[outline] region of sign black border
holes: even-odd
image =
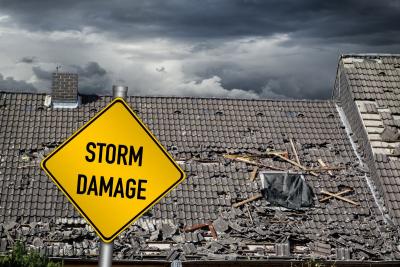
[[[58,147],[48,156],[42,161],[41,166],[68,198],[72,203],[89,223],[95,228],[96,232],[100,235],[103,240],[107,242],[111,242],[134,221],[140,217],[149,209],[154,205],[164,196],[171,190],[181,182],[185,179],[185,174],[160,143],[146,126],[140,119],[131,109],[125,101],[121,98],[116,98],[107,106],[82,127],[79,129],[62,144]],[[109,237],[104,236],[103,234],[73,199],[57,180],[54,175],[50,172],[46,166],[47,161],[50,159],[59,151],[95,121],[108,110],[117,103],[121,103],[129,112],[132,116],[142,128],[151,138],[154,142],[177,169],[181,175],[180,178],[157,198],[148,205],[133,218],[117,231]]]

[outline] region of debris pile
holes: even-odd
[[[388,260],[400,259],[399,230],[386,222],[387,218],[372,194],[367,178],[371,176],[368,169],[358,159],[333,102],[282,101],[131,97],[129,101],[187,174],[187,179],[173,190],[132,226],[118,236],[113,247],[115,259],[139,260],[143,259],[172,260],[226,260],[284,258],[318,258],[340,260]],[[0,210],[0,252],[10,249],[15,240],[22,240],[28,245],[52,257],[79,258],[97,258],[99,239],[90,227],[82,221],[73,207],[38,167],[40,160],[85,121],[94,110],[98,110],[110,101],[110,97],[102,97],[75,110],[32,110],[28,113],[23,105],[8,105],[0,110],[9,123],[4,127],[0,159],[0,180],[2,187]],[[280,173],[301,178],[283,181],[279,190],[268,192],[266,178],[270,173]],[[23,94],[22,97],[34,107],[43,104],[42,98]],[[294,199],[302,199],[307,205],[294,206],[287,204]],[[298,190],[285,190],[295,183],[303,184]],[[286,201],[275,201],[270,198],[275,193]],[[301,194],[284,195],[288,191]],[[38,130],[32,132],[28,126]]]

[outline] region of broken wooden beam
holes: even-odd
[[[319,176],[318,174],[312,171],[310,171],[304,166],[292,160],[286,158],[278,154],[272,154],[277,157],[278,157],[283,160],[287,162],[292,164],[292,165],[296,166],[302,170],[310,172],[310,174],[314,175],[315,176]]]
[[[320,166],[324,168],[324,167],[328,167],[327,166],[322,159],[319,159],[317,160],[320,165]],[[328,174],[331,176],[333,176],[333,174],[331,170],[328,170]]]
[[[209,223],[208,226],[212,236],[214,240],[217,240],[218,238],[217,233],[213,224],[211,223]]]
[[[321,189],[321,193],[324,194],[328,195],[341,200],[357,206],[360,205],[358,202],[355,202],[345,197],[343,197],[334,193],[328,192],[330,191],[322,190]]]
[[[331,170],[339,170],[346,169],[346,167],[336,166],[330,166],[326,167],[312,168],[310,168],[306,169],[309,171],[319,172]]]
[[[197,224],[190,226],[185,227],[183,230],[185,232],[191,232],[196,230],[201,229],[205,227],[208,227],[209,224],[207,223],[203,223],[201,224]]]
[[[239,202],[232,205],[232,207],[236,208],[241,206],[245,204],[256,200],[263,197],[264,196],[260,193],[258,194],[257,194],[249,198]]]
[[[215,229],[212,223],[210,222],[207,223],[197,224],[190,226],[185,227],[183,230],[185,232],[193,232],[193,231],[201,229],[207,227],[209,230],[214,240],[215,239],[216,241],[217,237],[217,234]]]
[[[263,168],[268,168],[273,170],[286,171],[282,168],[280,168],[275,166],[263,164],[255,161],[253,161],[247,158],[242,156],[232,155],[224,154],[226,155],[223,155],[224,158],[238,161],[242,162],[256,166]]]
[[[254,225],[254,222],[249,208],[247,204],[246,207],[250,220],[252,225]]]
[[[335,194],[333,195],[340,196],[353,191],[352,189],[347,189],[345,190],[337,193],[333,193]],[[329,196],[323,198],[319,200],[319,202],[323,202],[328,200],[334,197],[332,196],[329,195]]]
[[[250,181],[254,181],[257,175],[259,167],[257,166],[256,165],[250,175]]]
[[[298,156],[297,151],[294,144],[293,140],[291,138],[289,139],[290,141],[291,147],[294,155],[295,155],[296,162],[299,164],[300,164],[300,161]]]

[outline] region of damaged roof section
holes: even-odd
[[[397,246],[398,235],[384,222],[365,179],[370,173],[359,164],[333,101],[295,101],[218,99],[163,97],[128,97],[127,101],[184,169],[188,178],[155,206],[134,226],[120,235],[116,242],[114,256],[121,259],[199,259],[217,260],[228,259],[266,259],[272,257],[317,257],[333,259],[371,259],[378,260],[399,258]],[[0,109],[0,119],[3,129],[0,133],[0,163],[1,203],[0,208],[2,248],[7,249],[14,239],[23,237],[33,246],[42,245],[48,255],[68,257],[93,257],[98,253],[94,245],[98,239],[52,182],[41,171],[38,162],[98,111],[111,101],[112,97],[100,97],[87,102],[82,95],[82,105],[75,109],[58,109],[44,108],[45,95],[1,93],[4,104]],[[303,182],[314,192],[313,205],[299,210],[286,208],[260,196],[265,185],[259,174],[278,170],[284,173],[299,173]]]
[[[400,182],[399,178],[400,170],[400,55],[344,55],[340,59],[334,94],[339,103],[343,107],[362,150],[363,155],[371,170],[371,175],[387,207],[390,215],[398,225],[400,221]]]

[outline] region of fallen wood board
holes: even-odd
[[[207,227],[209,230],[213,238],[213,239],[217,239],[217,234],[215,229],[212,223],[210,222],[207,223],[197,224],[187,227],[185,227],[183,231],[186,232],[193,232],[193,231]]]
[[[289,139],[290,141],[292,150],[295,156],[296,160],[297,163],[300,164],[300,161],[298,156],[297,151],[294,144],[293,140],[291,138]]]
[[[256,166],[264,168],[274,169],[272,170],[286,171],[282,168],[276,167],[277,166],[268,165],[256,162],[249,159],[241,156],[231,155],[223,155],[224,158],[230,159],[246,163]]]
[[[337,193],[334,194],[337,196],[339,196],[353,191],[352,189],[348,189]],[[325,197],[319,200],[319,202],[323,202],[328,200],[334,197],[332,196],[328,196],[326,197]]]
[[[249,208],[247,204],[246,207],[250,220],[252,225],[254,225],[254,222]]]
[[[196,224],[189,227],[185,227],[184,230],[184,232],[190,232],[206,227],[208,227],[209,224],[207,223],[203,223],[201,224]]]
[[[278,154],[273,154],[273,155],[278,157],[283,160],[288,162],[289,163],[290,163],[295,166],[296,166],[301,169],[305,171],[309,171],[310,173],[311,174],[315,176],[319,176],[318,174],[312,171],[310,171],[304,166],[296,162],[286,158]]]
[[[239,202],[232,205],[232,207],[236,208],[241,206],[245,204],[256,200],[263,197],[264,196],[260,193],[258,194],[257,194],[249,198]]]
[[[217,233],[213,224],[211,222],[208,226],[212,236],[214,240],[217,240]]]
[[[323,190],[321,190],[321,193],[326,194],[333,197],[349,203],[357,206],[360,205],[360,204],[344,197],[340,196],[330,192]]]
[[[331,170],[339,170],[346,169],[346,167],[332,166],[328,167],[324,167],[316,168],[309,168],[306,170],[310,171],[314,171],[319,172]]]
[[[322,159],[319,159],[317,160],[318,162],[321,166],[322,167],[327,167],[327,166]],[[333,176],[333,174],[331,170],[328,170],[328,174],[331,176]]]
[[[250,181],[254,181],[257,175],[259,167],[257,166],[256,165],[250,175]]]

